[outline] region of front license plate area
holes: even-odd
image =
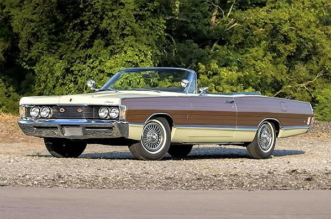
[[[79,126],[65,126],[63,127],[64,133],[64,135],[67,136],[82,136],[83,134],[82,128]]]

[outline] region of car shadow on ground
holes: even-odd
[[[199,148],[193,148],[191,152],[185,159],[186,160],[210,159],[235,159],[244,158],[251,159],[247,153],[245,148],[237,148],[215,147],[205,147]],[[91,159],[134,159],[129,151],[118,151],[120,152],[97,153],[86,153],[81,155],[80,158]],[[293,156],[303,154],[306,152],[299,150],[276,150],[273,153],[274,158],[275,157]],[[171,156],[167,154],[163,160],[174,160]]]
[[[239,148],[217,147],[194,147],[189,155],[184,159],[187,160],[210,159],[236,159],[245,158],[250,159],[245,148]],[[93,153],[84,153],[78,158],[87,159],[135,159],[129,151],[111,151],[113,152]],[[304,154],[305,152],[301,150],[276,150],[273,152],[273,156],[276,157],[292,156]],[[41,154],[31,154],[26,156],[35,157],[52,157],[51,155]],[[163,160],[175,160],[171,156],[167,154]]]

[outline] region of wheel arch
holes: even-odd
[[[170,127],[171,130],[174,125],[174,121],[172,117],[170,117],[172,116],[166,113],[155,113],[150,116],[148,118],[145,122],[145,125],[149,120],[154,119],[160,117],[165,118],[167,121]]]

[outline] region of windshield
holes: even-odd
[[[195,90],[195,86],[191,84],[193,80],[190,71],[178,69],[154,69],[134,69],[121,71],[114,75],[100,90],[152,90],[157,91],[180,92],[184,92],[193,93]]]

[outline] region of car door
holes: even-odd
[[[236,129],[236,106],[233,97],[229,96],[221,95],[198,95],[190,97],[192,105],[192,109],[189,114],[188,119],[189,124],[191,128],[189,132],[189,142],[203,142],[207,143],[216,142],[214,143],[223,142],[232,142]]]

